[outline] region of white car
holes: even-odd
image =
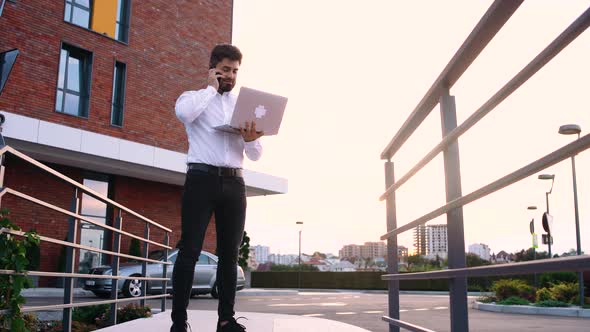
[[[202,251],[195,268],[193,286],[191,295],[210,294],[214,298],[218,298],[216,276],[218,257],[206,251]],[[110,297],[112,286],[112,279],[94,279],[90,278],[85,280],[84,289],[91,291],[97,296],[105,298]],[[121,293],[126,297],[137,297],[142,296],[142,284],[143,280],[131,279],[127,280],[120,280],[118,283],[119,293]],[[135,262],[133,263],[120,263],[119,276],[142,276],[142,264]],[[162,278],[163,264],[148,263],[147,268],[147,277],[153,277]],[[162,281],[148,281],[147,286],[147,294],[162,293]],[[90,274],[111,275],[112,271],[110,266],[101,266],[90,269]],[[241,267],[237,265],[237,290],[243,289],[245,285],[245,278],[244,273]],[[155,251],[150,253],[149,258],[155,260],[163,260],[163,251]],[[178,251],[177,249],[171,252],[168,256],[168,261],[174,263],[177,257]],[[173,265],[168,265],[167,272],[167,277],[171,279],[172,275]],[[172,283],[168,281],[166,286],[169,293],[172,289]]]

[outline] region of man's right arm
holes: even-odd
[[[192,123],[199,115],[203,113],[217,92],[210,84],[206,89],[202,89],[197,91],[186,91],[177,99],[175,107],[175,113],[179,120],[186,124]]]

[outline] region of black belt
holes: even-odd
[[[210,174],[218,176],[233,177],[242,177],[242,170],[238,168],[219,167],[201,163],[188,163],[188,170],[195,170],[209,173]]]

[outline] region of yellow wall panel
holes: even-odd
[[[100,33],[104,33],[111,37],[116,39],[115,32],[118,0],[93,0],[92,22],[91,29]]]

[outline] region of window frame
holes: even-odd
[[[131,16],[132,0],[120,0],[122,9],[121,12],[122,13],[121,18],[124,18],[126,23],[119,21],[118,15],[115,21],[115,30],[117,36],[113,37],[96,31],[91,28],[92,24],[92,7],[95,0],[89,0],[90,6],[88,9],[89,16],[88,27],[85,27],[72,22],[73,12],[73,7],[75,6],[81,9],[86,9],[86,7],[82,5],[78,5],[75,0],[64,0],[63,21],[68,24],[81,28],[96,34],[120,43],[125,45],[129,45],[129,32],[131,29]],[[65,19],[66,9],[68,4],[72,7],[69,19]],[[122,32],[120,28],[117,34],[117,27],[127,28]],[[118,38],[122,35],[122,39]]]
[[[68,22],[69,23],[82,28],[91,30],[89,26],[92,26],[92,8],[94,0],[88,0],[89,4],[89,7],[85,7],[77,2],[81,0],[65,0],[64,5],[64,21]],[[73,22],[74,8],[75,7],[88,12],[88,27],[82,26],[77,24]],[[70,16],[67,20],[65,17],[65,12],[68,5],[68,3],[71,7],[70,12]]]
[[[121,61],[115,60],[114,65],[113,74],[113,78],[111,102],[111,110],[110,125],[118,128],[122,128],[124,123],[125,105],[126,94],[127,72],[127,64]],[[115,108],[118,101],[115,97],[116,97],[116,93],[119,86],[117,80],[117,65],[119,64],[123,65],[123,69],[122,82],[120,83],[122,92],[119,92],[120,101],[120,105],[118,107],[120,110],[120,124],[114,122]]]
[[[54,112],[79,118],[88,119],[90,112],[91,89],[93,60],[94,54],[90,51],[73,44],[64,42],[61,42],[59,50],[59,59],[58,63],[56,89],[55,93]],[[68,73],[68,63],[72,50],[79,55],[84,57],[82,66],[81,67],[86,76],[84,80],[81,80],[81,90],[86,90],[78,92],[67,89]],[[65,99],[67,93],[79,96],[78,110],[78,114],[65,113]],[[64,75],[64,86],[60,89],[59,83],[61,72],[61,57],[64,49],[67,53]],[[62,91],[61,110],[58,110],[57,106],[57,96],[60,91]],[[84,105],[80,105],[83,101]]]

